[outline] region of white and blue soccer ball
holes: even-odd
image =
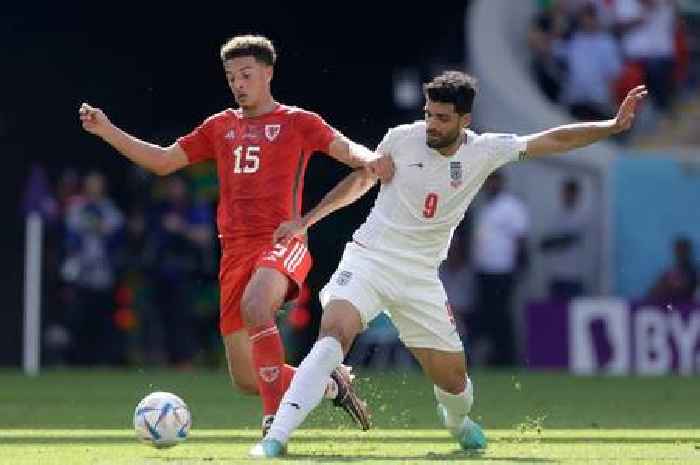
[[[187,438],[191,425],[191,412],[183,400],[174,394],[166,392],[153,392],[141,400],[134,411],[134,429],[139,440],[157,448],[166,448],[174,446],[182,442]]]

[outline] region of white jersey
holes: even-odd
[[[448,247],[455,229],[464,216],[467,208],[489,174],[508,162],[516,160],[526,149],[526,142],[523,138],[510,134],[477,134],[468,130],[463,144],[453,156],[446,157],[426,145],[426,123],[420,121],[412,124],[398,126],[389,130],[377,148],[378,152],[390,154],[395,162],[395,176],[389,184],[382,185],[374,205],[366,221],[353,235],[354,241],[371,250],[411,259],[426,265],[436,266],[446,258]]]

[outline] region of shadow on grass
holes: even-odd
[[[396,455],[358,455],[346,456],[334,454],[320,455],[288,454],[280,459],[302,463],[314,462],[319,463],[347,463],[351,462],[394,461],[404,463],[413,461],[426,462],[450,462],[466,460],[474,460],[492,462],[521,463],[559,463],[558,460],[543,458],[521,457],[488,457],[479,452],[454,451],[447,453],[435,453],[431,452],[421,455],[400,456]],[[150,456],[144,458],[155,463],[210,461],[233,461],[240,460],[240,457],[226,456],[211,456],[182,458],[178,457],[168,457]]]
[[[672,444],[677,442],[686,443],[699,443],[698,436],[688,436],[663,438],[645,437],[636,437],[632,438],[619,436],[598,437],[570,436],[547,437],[541,436],[493,438],[488,439],[491,444],[515,444],[520,443],[527,444],[531,443],[548,444]],[[122,434],[106,434],[83,436],[54,434],[56,435],[30,437],[24,436],[0,435],[0,445],[39,445],[62,444],[132,444],[137,441],[135,437]],[[384,436],[380,434],[364,435],[359,434],[343,439],[349,443],[355,442],[372,444],[395,443],[421,443],[425,444],[436,443],[451,443],[455,441],[445,433],[445,437],[426,436],[413,434]],[[188,443],[201,444],[252,444],[259,439],[257,431],[246,434],[216,435],[196,435],[188,439]],[[292,443],[311,443],[333,441],[329,436],[306,435],[292,438]]]
[[[516,463],[520,462],[527,463],[559,463],[557,460],[544,458],[520,457],[492,457],[484,456],[483,452],[469,452],[460,450],[456,450],[448,453],[439,453],[429,452],[423,455],[411,455],[407,456],[387,455],[354,455],[350,457],[332,454],[326,455],[303,455],[289,454],[284,458],[294,460],[303,460],[311,462],[325,463],[361,461],[395,461],[403,463],[413,461],[428,461],[432,462],[466,460],[473,460],[493,462],[499,462]]]

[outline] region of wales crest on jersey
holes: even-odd
[[[265,136],[269,142],[271,142],[275,140],[279,134],[280,133],[281,125],[279,124],[269,124],[265,125]]]
[[[453,188],[457,188],[462,185],[463,179],[463,173],[462,162],[458,161],[450,161],[450,173],[451,183],[450,183]]]

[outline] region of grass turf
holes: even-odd
[[[359,373],[358,388],[372,406],[376,428],[367,433],[356,431],[342,413],[325,404],[314,412],[290,443],[289,463],[419,464],[428,463],[608,463],[613,464],[700,463],[698,379],[678,377],[642,378],[589,378],[550,373],[480,372],[475,375],[476,401],[473,415],[485,428],[491,444],[481,455],[461,452],[446,432],[441,429],[435,414],[431,384],[417,373]],[[231,391],[225,373],[204,371],[181,373],[143,370],[123,371],[52,371],[32,380],[14,372],[0,372],[0,464],[225,464],[248,463],[247,451],[259,437],[259,401]],[[194,426],[187,443],[168,450],[154,450],[135,441],[131,427],[133,409],[142,396],[154,390],[172,391],[185,399],[192,410]]]

